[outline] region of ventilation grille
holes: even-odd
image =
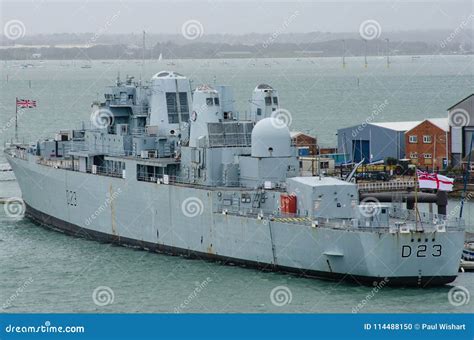
[[[252,122],[225,122],[221,123],[208,123],[209,147],[223,147],[242,146],[244,147],[251,146],[251,134],[253,129],[254,123]]]

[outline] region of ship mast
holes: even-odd
[[[143,66],[145,62],[145,58],[146,42],[146,34],[145,30],[143,30],[143,34],[142,49],[142,64]]]

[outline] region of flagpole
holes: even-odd
[[[18,142],[18,97],[16,97],[15,106],[15,142]]]

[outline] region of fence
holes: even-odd
[[[272,222],[279,222],[325,228],[375,231],[392,232],[397,232],[402,230],[411,231],[434,231],[442,229],[451,230],[465,230],[465,225],[464,221],[457,218],[441,215],[429,213],[420,213],[417,218],[414,210],[400,209],[395,207],[391,207],[389,213],[389,224],[385,226],[381,226],[380,221],[376,220],[373,221],[361,219],[339,219],[317,218],[295,214],[283,214],[278,212],[263,214],[265,213],[256,213],[253,211],[245,211],[233,212],[221,208],[216,212],[218,213],[255,218]]]

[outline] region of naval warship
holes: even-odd
[[[424,287],[449,283],[456,278],[463,248],[465,224],[462,220],[441,215],[425,214],[419,219],[413,212],[396,205],[370,204],[360,200],[357,185],[349,181],[321,175],[307,176],[303,174],[296,147],[292,142],[289,128],[279,101],[278,91],[267,84],[258,84],[251,95],[249,111],[241,115],[235,110],[232,87],[225,85],[201,85],[192,90],[190,79],[176,72],[162,71],[153,76],[150,81],[140,82],[128,77],[107,88],[104,100],[92,103],[91,121],[77,129],[61,130],[54,136],[28,144],[12,143],[4,150],[21,189],[26,216],[41,225],[72,235],[165,253],[320,278],[353,281],[360,284],[372,284],[383,281],[388,285],[420,286]]]

